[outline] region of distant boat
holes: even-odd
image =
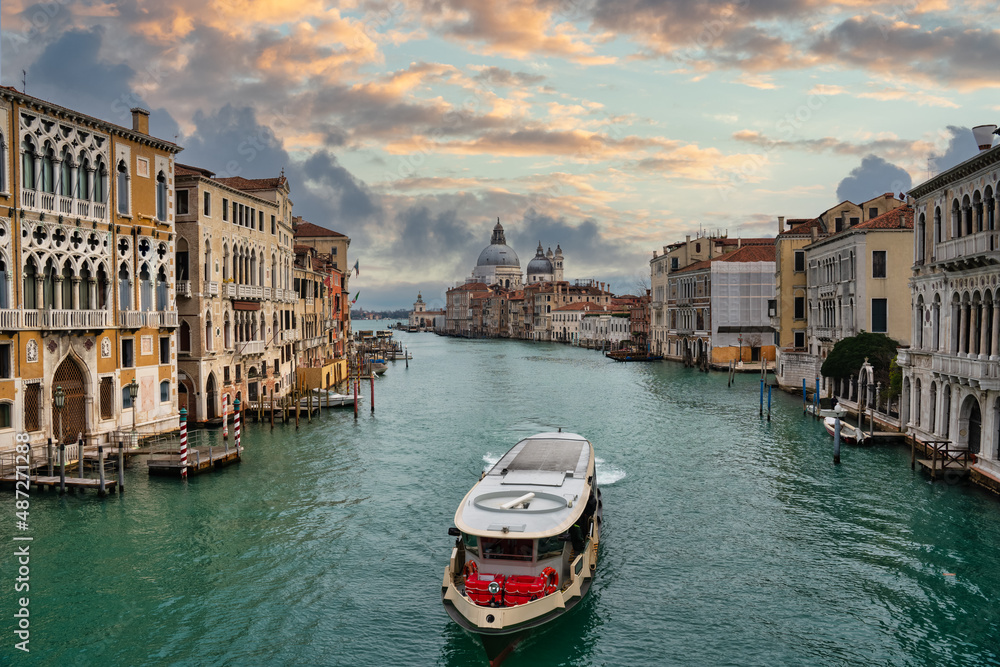
[[[331,390],[329,391],[318,388],[313,390],[313,396],[301,398],[299,402],[302,407],[308,407],[311,399],[312,405],[318,407],[341,407],[354,405],[354,395],[342,394]]]
[[[457,537],[442,583],[442,599],[447,613],[458,625],[480,636],[492,667],[499,664],[528,631],[554,620],[578,604],[588,593],[596,573],[603,508],[595,474],[595,454],[590,442],[578,434],[548,432],[521,440],[486,473],[460,503],[450,534]]]

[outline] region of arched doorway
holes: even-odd
[[[50,400],[54,401],[56,387],[61,387],[65,395],[65,403],[61,412],[62,430],[62,438],[60,442],[75,442],[78,434],[87,434],[86,405],[86,375],[78,363],[71,357],[67,357],[57,369],[52,379]],[[53,427],[52,432],[58,436],[60,432],[60,410],[53,410]]]
[[[187,386],[183,380],[178,382],[178,410],[183,409],[188,411],[188,420],[192,420],[193,416],[190,409],[188,397],[189,397]]]
[[[214,419],[218,417],[218,403],[217,388],[214,373],[209,375],[206,385],[206,419]]]
[[[960,433],[965,435],[965,442],[970,452],[974,454],[979,454],[981,447],[981,434],[982,420],[981,409],[978,401],[975,396],[969,395],[964,401],[960,415]]]

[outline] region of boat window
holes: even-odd
[[[538,539],[538,560],[561,556],[563,551],[564,543],[558,536],[553,536],[549,537]]]
[[[483,538],[481,540],[484,558],[530,561],[532,559],[533,545],[533,541],[528,539],[505,539]]]
[[[478,540],[477,536],[468,534],[463,534],[463,540],[466,551],[476,555],[478,555],[479,551],[478,546]]]

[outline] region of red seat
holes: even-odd
[[[541,576],[517,575],[512,575],[507,578],[504,599],[505,606],[514,606],[532,601],[545,595],[545,578]]]
[[[466,577],[466,593],[478,606],[502,606],[505,584],[505,575],[497,574],[482,573],[476,572]],[[489,589],[490,584],[495,582],[498,586],[497,593],[491,593]]]

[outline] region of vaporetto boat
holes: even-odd
[[[594,449],[587,439],[575,433],[548,432],[521,440],[485,473],[465,497],[455,515],[455,526],[448,532],[457,537],[442,583],[442,601],[452,620],[481,638],[491,665],[498,665],[526,632],[551,621],[573,608],[588,594],[596,572],[603,507],[595,473]]]

